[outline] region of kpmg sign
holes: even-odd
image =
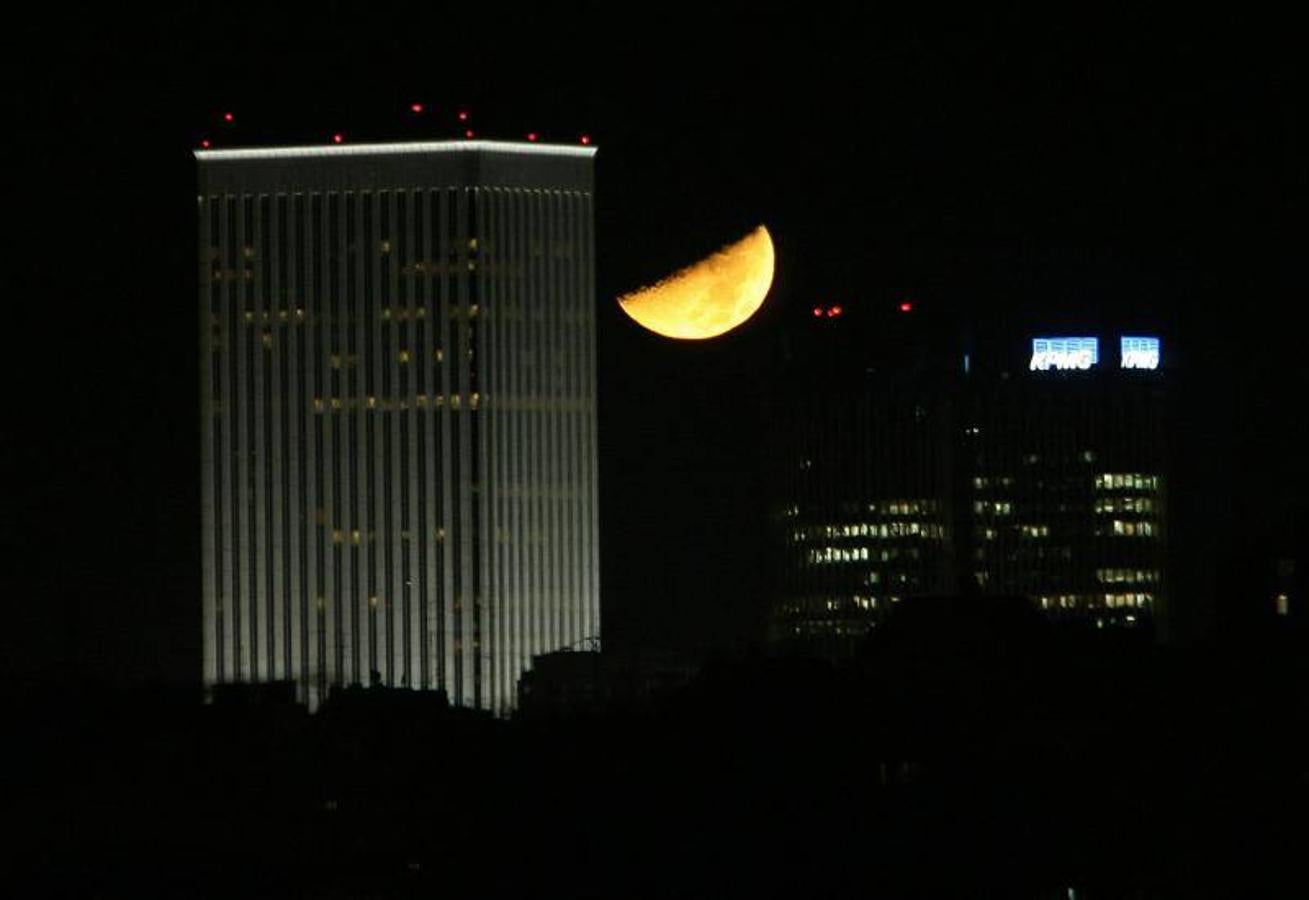
[[[1030,365],[1031,371],[1066,370],[1088,370],[1099,362],[1099,343],[1097,337],[1049,337],[1051,338],[1033,338],[1033,349]]]
[[[1032,354],[1029,368],[1033,371],[1085,371],[1096,367],[1099,362],[1099,340],[1095,337],[1044,337],[1032,339]],[[1156,337],[1138,336],[1121,336],[1120,341],[1119,367],[1123,369],[1154,370],[1160,366],[1160,339]]]
[[[1127,369],[1140,369],[1153,370],[1158,368],[1160,361],[1160,341],[1158,337],[1124,336],[1120,338],[1120,368]]]

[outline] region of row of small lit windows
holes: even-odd
[[[1094,483],[1097,490],[1123,489],[1146,490],[1157,490],[1159,480],[1158,476],[1138,473],[1106,473],[1108,474],[1096,474]]]
[[[844,563],[864,561],[869,560],[869,549],[865,547],[846,548],[826,546],[819,548],[810,549],[807,554],[807,561],[812,564],[821,564]]]
[[[360,545],[364,543],[371,543],[376,541],[376,533],[372,531],[362,531],[358,529],[345,530],[341,529],[332,529],[330,533],[331,543],[336,544],[348,543],[354,545]],[[445,539],[445,530],[442,526],[436,530],[434,537],[435,543],[442,543]],[[414,537],[413,533],[407,530],[401,530],[398,538],[402,541],[410,540]]]
[[[1095,499],[1095,513],[1121,513],[1125,512],[1138,513],[1152,513],[1155,509],[1155,502],[1153,498],[1147,497],[1103,497]]]
[[[867,505],[868,512],[873,513],[880,512],[885,515],[915,515],[932,514],[938,511],[938,502],[930,499],[915,499],[913,500],[892,500],[879,503],[874,502]]]
[[[900,596],[890,596],[883,599],[873,595],[856,594],[848,597],[811,597],[793,600],[779,605],[780,612],[787,615],[798,616],[845,611],[854,609],[871,611],[876,610],[887,602],[895,604],[900,602]]]
[[[392,252],[394,245],[390,239],[380,239],[377,244],[377,249],[380,254],[386,255]],[[257,255],[256,247],[245,244],[242,248],[242,256],[246,259],[254,259]],[[467,248],[471,251],[477,251],[479,246],[478,238],[470,238],[467,243]],[[458,248],[447,244],[448,252],[452,254],[456,253]],[[571,246],[571,242],[556,242],[557,245]],[[211,254],[217,254],[217,248],[211,248]]]
[[[1144,570],[1117,568],[1101,568],[1096,570],[1096,577],[1101,583],[1112,584],[1126,583],[1135,584],[1154,584],[1159,582],[1159,570],[1150,569]]]
[[[247,310],[242,313],[242,320],[248,324],[260,323],[269,324],[280,322],[285,323],[291,321],[304,322],[308,316],[303,308],[298,307],[293,310],[284,309],[259,311]],[[380,314],[381,321],[395,321],[422,320],[427,318],[428,312],[426,308],[421,306],[410,309],[406,307],[397,307],[393,308],[388,306],[381,309]],[[449,311],[449,318],[477,318],[480,314],[480,304],[470,304],[467,309],[457,306],[452,306]],[[211,316],[211,324],[217,325],[218,321],[216,316]]]
[[[420,409],[449,407],[453,409],[459,409],[465,405],[470,409],[479,409],[481,401],[479,392],[474,392],[468,396],[466,405],[461,394],[444,395],[438,394],[430,397],[426,394],[418,394],[411,402],[405,399],[397,400],[376,397],[371,395],[363,398],[313,398],[313,408],[316,413],[331,411],[352,411],[358,409],[390,411],[395,410],[406,410],[411,407]]]
[[[1135,537],[1154,537],[1159,533],[1158,526],[1150,520],[1130,521],[1115,519],[1109,526],[1099,525],[1096,530],[1098,535],[1107,535]]]
[[[258,322],[264,323],[285,322],[293,321],[302,322],[306,320],[306,312],[302,307],[291,310],[282,309],[275,311],[265,311],[258,313],[248,310],[243,313],[243,320],[246,324]],[[211,325],[219,325],[217,316],[211,316]]]
[[[1104,605],[1110,608],[1149,608],[1153,602],[1153,595],[1149,593],[1120,593],[1118,594],[1105,594],[1103,598]]]
[[[1012,476],[997,476],[993,478],[983,477],[973,477],[973,485],[975,489],[986,489],[993,486],[1006,488],[1014,486],[1015,480]]]
[[[917,548],[907,548],[903,553],[897,548],[839,547],[825,546],[808,550],[806,554],[807,563],[822,565],[869,561],[889,562],[903,556],[910,559],[920,558]],[[875,584],[878,579],[877,573],[869,573],[866,583]]]
[[[973,508],[974,513],[980,515],[987,514],[997,516],[1002,516],[1011,515],[1013,510],[1012,502],[1008,501],[980,501],[974,501]]]
[[[1110,608],[1147,608],[1153,604],[1153,595],[1149,593],[1117,593],[1113,594],[1093,595],[1066,594],[1054,595],[1043,595],[1037,598],[1042,609],[1069,609],[1105,607]]]
[[[329,354],[328,362],[330,369],[352,368],[357,367],[360,361],[359,354]],[[414,352],[407,350],[399,350],[396,354],[396,360],[401,364],[408,364],[414,359]],[[444,350],[438,349],[433,352],[433,360],[439,363],[444,361]]]
[[[812,621],[794,625],[791,632],[795,635],[821,635],[828,636],[832,635],[841,636],[847,635],[856,636],[865,634],[872,623],[853,625],[838,621],[826,622]]]
[[[472,259],[465,262],[454,261],[448,262],[419,262],[402,266],[398,270],[400,276],[409,278],[429,275],[446,276],[457,276],[467,272],[474,272],[478,270],[479,264]],[[213,282],[240,280],[253,281],[256,273],[253,265],[247,264],[240,269],[224,268],[218,260],[214,260],[210,270],[210,277]],[[505,264],[491,263],[488,268],[495,271],[503,272],[510,268]],[[519,263],[510,271],[519,271],[523,267]]]
[[[864,537],[885,538],[916,536],[940,539],[944,536],[944,527],[937,523],[903,522],[882,523],[857,523],[838,525],[820,525],[799,527],[792,531],[792,540],[797,543],[808,540]]]
[[[1023,524],[1011,526],[1022,538],[1044,538],[1050,536],[1050,527],[1045,524]],[[976,530],[977,535],[986,541],[996,540],[999,535],[999,530],[992,527],[981,527]]]

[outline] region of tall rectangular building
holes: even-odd
[[[506,712],[513,706],[517,679],[534,656],[599,637],[592,148],[464,141],[197,151],[199,192],[204,668],[205,684],[290,680],[313,709],[333,686],[372,683],[446,690],[454,703]]]
[[[1030,360],[996,354],[976,366],[973,354],[937,349],[949,340],[932,335],[916,343],[891,333],[883,347],[860,339],[847,346],[817,339],[773,397],[772,482],[778,490],[773,520],[778,589],[769,610],[769,639],[775,646],[836,657],[848,656],[897,603],[931,595],[1025,596],[1050,619],[1102,629],[1138,629],[1166,625],[1170,588],[1168,529],[1169,450],[1167,393],[1158,337],[1119,335],[1116,347],[1096,336],[1034,338]],[[817,327],[833,333],[836,323],[820,322]]]

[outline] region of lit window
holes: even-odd
[[[397,358],[400,364],[406,364],[410,362],[410,351],[406,350],[402,350],[398,352]]]
[[[1282,593],[1277,595],[1275,599],[1276,605],[1276,611],[1279,616],[1289,616],[1289,598],[1287,594]]]

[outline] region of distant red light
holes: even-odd
[[[203,149],[207,149],[211,147],[211,142],[207,139],[205,139],[200,142]]]
[[[908,301],[904,301],[899,304],[899,311],[903,313],[907,313],[913,311],[913,306],[912,302]]]
[[[413,103],[410,107],[411,112],[417,114],[421,114],[424,110],[423,104],[419,103]]]
[[[820,307],[813,307],[812,313],[814,317],[821,317],[823,314],[823,309]]]
[[[227,112],[223,114],[223,119],[225,122],[232,123],[234,120],[234,114],[231,112]]]
[[[591,139],[589,135],[580,135],[580,143],[585,146],[591,144]]]
[[[471,129],[467,129],[464,133],[465,138],[470,139],[474,138],[474,131]]]
[[[843,314],[843,309],[840,305],[830,307],[829,314],[834,317],[838,317]]]
[[[530,132],[525,136],[529,142],[535,142],[538,136],[536,132]]]
[[[461,122],[466,122],[469,117],[468,111],[464,110],[460,110],[458,113],[458,120]]]
[[[343,143],[344,139],[343,135],[340,133],[335,133],[332,137],[333,143],[338,144]]]

